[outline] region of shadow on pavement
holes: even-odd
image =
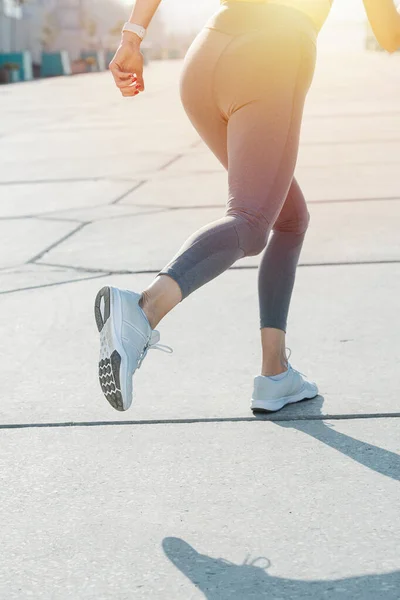
[[[281,427],[292,428],[307,434],[323,443],[347,456],[366,467],[395,480],[400,481],[400,456],[393,452],[386,450],[374,445],[363,442],[343,433],[336,431],[334,424],[327,424],[321,420],[308,421],[306,420],[298,420],[294,421],[273,421]],[[319,409],[319,414],[322,414],[322,409],[324,398],[319,396],[312,401],[313,417]]]
[[[323,581],[307,581],[270,576],[267,571],[271,561],[265,558],[258,558],[250,562],[245,561],[241,566],[222,559],[216,559],[200,554],[186,542],[178,538],[168,537],[163,540],[162,546],[167,557],[204,595],[207,600],[293,600],[329,598],[331,600],[398,600],[400,585],[400,571],[384,574],[378,574]]]

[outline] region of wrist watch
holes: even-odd
[[[143,40],[146,34],[146,29],[143,27],[139,25],[130,22],[126,22],[123,27],[122,32],[122,33],[126,31],[133,33],[137,35]]]

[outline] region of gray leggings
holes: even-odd
[[[271,3],[248,3],[235,1],[224,5],[209,21],[193,43],[186,56],[181,81],[181,96],[184,107],[192,123],[202,138],[228,171],[229,179],[229,197],[225,216],[201,229],[188,240],[161,273],[174,279],[181,288],[183,298],[223,272],[240,258],[259,254],[266,248],[259,270],[259,292],[261,327],[272,327],[286,331],[288,314],[298,260],[309,221],[309,215],[303,195],[293,176],[298,152],[299,138],[304,102],[314,73],[316,32],[310,20],[297,10]]]

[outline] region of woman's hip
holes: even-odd
[[[305,13],[293,7],[266,2],[256,2],[252,3],[234,1],[223,4],[210,18],[204,27],[234,36],[249,34],[253,32],[264,32],[267,36],[275,33],[281,36],[291,36],[295,31],[300,32],[315,44],[317,39],[318,32],[314,23]]]
[[[292,13],[297,11],[274,5],[263,4],[245,5],[274,9],[269,11],[270,19],[259,27],[254,21],[243,23],[239,32],[228,26],[224,16],[231,11],[229,3],[227,12],[218,11],[198,35],[189,49],[184,62],[180,83],[182,100],[184,105],[203,102],[211,106],[213,104],[222,108],[228,118],[229,110],[248,102],[255,101],[274,94],[285,94],[294,87],[305,97],[312,80],[315,66],[316,52],[315,41],[308,31],[309,24],[303,27],[303,20],[292,19]],[[236,10],[232,9],[235,15],[234,21],[238,27]],[[286,19],[282,13],[290,13]],[[219,19],[224,19],[224,27]],[[232,5],[242,5],[238,2]]]

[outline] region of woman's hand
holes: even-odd
[[[136,96],[140,91],[144,91],[143,70],[143,56],[140,50],[139,37],[137,42],[123,39],[116,53],[109,66],[114,78],[116,84],[124,97]]]

